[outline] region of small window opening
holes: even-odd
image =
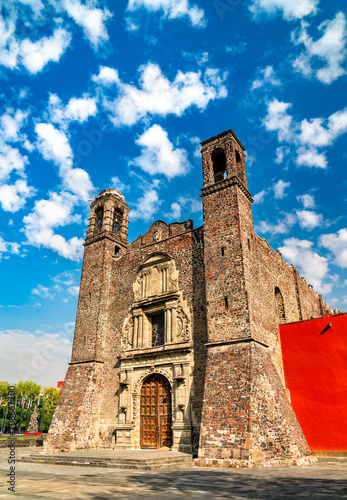
[[[119,256],[120,248],[120,247],[116,245],[115,247],[114,254],[115,256]]]
[[[226,166],[226,157],[224,151],[221,149],[217,149],[212,155],[213,166],[214,182],[218,182],[223,180],[225,179],[227,175]]]
[[[164,345],[164,337],[165,333],[164,322],[164,315],[162,312],[161,314],[154,316],[151,317],[152,329],[152,347]]]
[[[224,297],[224,301],[225,309],[228,310],[228,298],[226,297]]]
[[[250,243],[250,239],[247,239],[248,249],[250,252],[251,248]]]
[[[122,211],[118,208],[115,208],[113,222],[113,233],[116,234],[119,232],[123,215]]]
[[[91,298],[92,294],[93,293],[89,292],[89,298]]]
[[[286,322],[284,304],[282,293],[278,287],[276,287],[275,290],[276,314],[277,312],[278,322],[280,324],[282,324]]]
[[[102,229],[103,223],[104,212],[103,207],[98,207],[95,212],[95,231],[96,233],[100,233]]]
[[[236,149],[235,151],[235,155],[236,163],[240,163],[241,161],[241,157],[238,151]]]
[[[225,255],[225,247],[221,247],[221,254],[223,258]]]

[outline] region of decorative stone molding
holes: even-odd
[[[143,371],[141,371],[140,375],[137,381],[134,386],[133,395],[140,395],[141,389],[142,386],[145,379],[150,375],[157,373],[162,375],[166,377],[171,385],[171,389],[173,389],[174,380],[173,378],[173,374],[168,370],[164,368],[160,367],[151,366]]]

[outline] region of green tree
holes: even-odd
[[[2,392],[3,399],[6,395],[7,398],[8,393],[9,383],[6,381],[0,381],[0,395]]]
[[[15,386],[17,394],[24,395],[25,397],[29,397],[30,396],[35,397],[39,395],[41,390],[41,386],[38,384],[32,381],[19,381]]]
[[[43,432],[48,432],[49,427],[52,420],[55,409],[58,402],[60,393],[59,392],[56,388],[49,388],[44,392],[45,406],[44,421],[43,428]]]

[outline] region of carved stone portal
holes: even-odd
[[[122,346],[123,350],[150,348],[159,345],[187,342],[190,340],[190,316],[186,302],[182,298],[182,294],[179,290],[178,283],[178,273],[174,260],[165,254],[154,254],[146,259],[139,269],[133,286],[134,296],[134,303],[123,325],[122,340]],[[161,342],[153,342],[155,330],[158,326],[158,319],[163,318],[164,335]]]

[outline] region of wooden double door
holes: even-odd
[[[172,417],[171,390],[169,382],[163,375],[157,374],[153,374],[146,379],[141,389],[140,429],[141,437],[141,448],[159,448],[172,446]]]

